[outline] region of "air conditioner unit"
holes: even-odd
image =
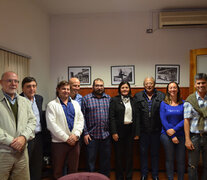
[[[207,11],[201,10],[197,11],[164,11],[159,13],[159,27],[162,28],[167,28],[192,27],[207,27]]]

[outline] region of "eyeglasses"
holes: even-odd
[[[5,80],[1,80],[3,81],[6,81],[8,83],[13,83],[18,84],[19,82],[19,80],[9,79]]]
[[[151,86],[155,84],[154,83],[148,82],[143,85],[147,86]]]

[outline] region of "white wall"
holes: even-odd
[[[49,90],[48,86],[49,80],[49,66],[50,62],[49,55],[49,45],[50,47],[49,40],[49,16],[40,9],[34,4],[30,1],[26,0],[20,0],[16,1],[12,0],[1,0],[0,11],[0,46],[2,46],[12,50],[26,54],[32,57],[30,65],[30,75],[35,77],[38,82],[38,93],[44,96],[45,102],[43,103],[47,103],[49,99],[49,93],[48,95]]]
[[[139,13],[122,13],[100,14],[66,15],[52,16],[51,21],[51,78],[57,81],[58,76],[61,79],[67,79],[67,67],[70,66],[88,65],[92,67],[92,79],[99,77],[103,78],[107,87],[111,86],[110,66],[115,65],[135,65],[135,86],[142,86],[142,82],[145,76],[151,75],[154,76],[155,72],[155,64],[180,64],[181,71],[180,74],[180,85],[183,87],[189,87],[189,53],[190,49],[203,48],[207,46],[207,29],[179,29],[161,30],[157,29],[153,34],[146,34],[146,30],[151,24],[149,14],[148,12],[141,12]],[[56,81],[53,81],[51,87],[54,89]]]
[[[1,0],[0,13],[0,45],[19,52],[27,54],[32,57],[30,67],[32,76],[36,78],[38,82],[38,93],[43,95],[46,103],[54,98],[57,79],[67,79],[67,66],[73,66],[86,65],[92,67],[92,80],[97,77],[103,78],[106,87],[111,87],[110,66],[115,65],[135,65],[135,86],[142,86],[142,82],[145,76],[151,75],[154,76],[155,68],[155,64],[180,64],[181,70],[181,86],[185,87],[189,87],[189,49],[206,48],[207,40],[207,29],[185,29],[157,30],[151,34],[144,33],[151,24],[148,12],[132,13],[87,14],[79,15],[68,15],[52,16],[50,21],[47,14],[34,4],[34,1],[22,0],[15,1],[11,0]]]

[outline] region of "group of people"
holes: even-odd
[[[195,84],[196,92],[191,95],[184,101],[181,97],[180,88],[176,82],[171,82],[167,85],[166,94],[156,90],[154,77],[146,77],[143,82],[144,90],[137,93],[132,97],[130,84],[126,81],[122,81],[118,87],[118,95],[112,98],[104,92],[104,81],[98,78],[93,81],[92,92],[83,97],[79,94],[80,86],[80,81],[74,77],[67,81],[62,81],[57,84],[56,91],[56,98],[48,103],[46,110],[46,123],[43,118],[42,104],[43,100],[42,96],[36,94],[37,83],[34,77],[25,77],[22,82],[22,93],[18,96],[17,89],[19,82],[17,74],[13,72],[5,72],[1,77],[0,83],[2,87],[0,94],[0,179],[5,180],[9,179],[16,180],[40,180],[42,168],[44,137],[44,133],[47,129],[50,131],[52,139],[51,148],[51,156],[53,171],[53,178],[57,179],[62,176],[66,165],[68,173],[73,173],[78,171],[79,156],[81,147],[84,143],[86,147],[87,169],[90,173],[96,171],[96,160],[99,155],[99,172],[109,177],[110,173],[111,147],[111,143],[114,145],[116,178],[118,180],[131,180],[133,173],[133,141],[138,139],[140,151],[141,180],[147,180],[149,171],[148,159],[150,154],[151,164],[151,171],[153,180],[158,180],[159,160],[159,153],[160,141],[163,145],[165,150],[166,168],[166,172],[168,180],[174,179],[174,160],[176,157],[178,180],[184,179],[185,165],[185,146],[188,150],[188,176],[190,180],[194,180],[198,179],[198,175],[197,171],[200,158],[200,152],[202,152],[203,168],[202,180],[207,180],[207,75],[204,73],[200,73],[195,76]]]

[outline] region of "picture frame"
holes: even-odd
[[[131,84],[135,84],[135,66],[133,65],[122,65],[118,66],[111,66],[111,84],[114,85],[120,84],[120,82],[124,80],[129,82]]]
[[[170,82],[174,81],[178,83],[179,85],[180,81],[180,65],[176,64],[156,64],[155,67],[155,80],[156,84],[168,84]]]
[[[75,77],[79,79],[80,81],[80,85],[91,85],[91,66],[69,66],[68,69],[68,80],[73,77]]]

